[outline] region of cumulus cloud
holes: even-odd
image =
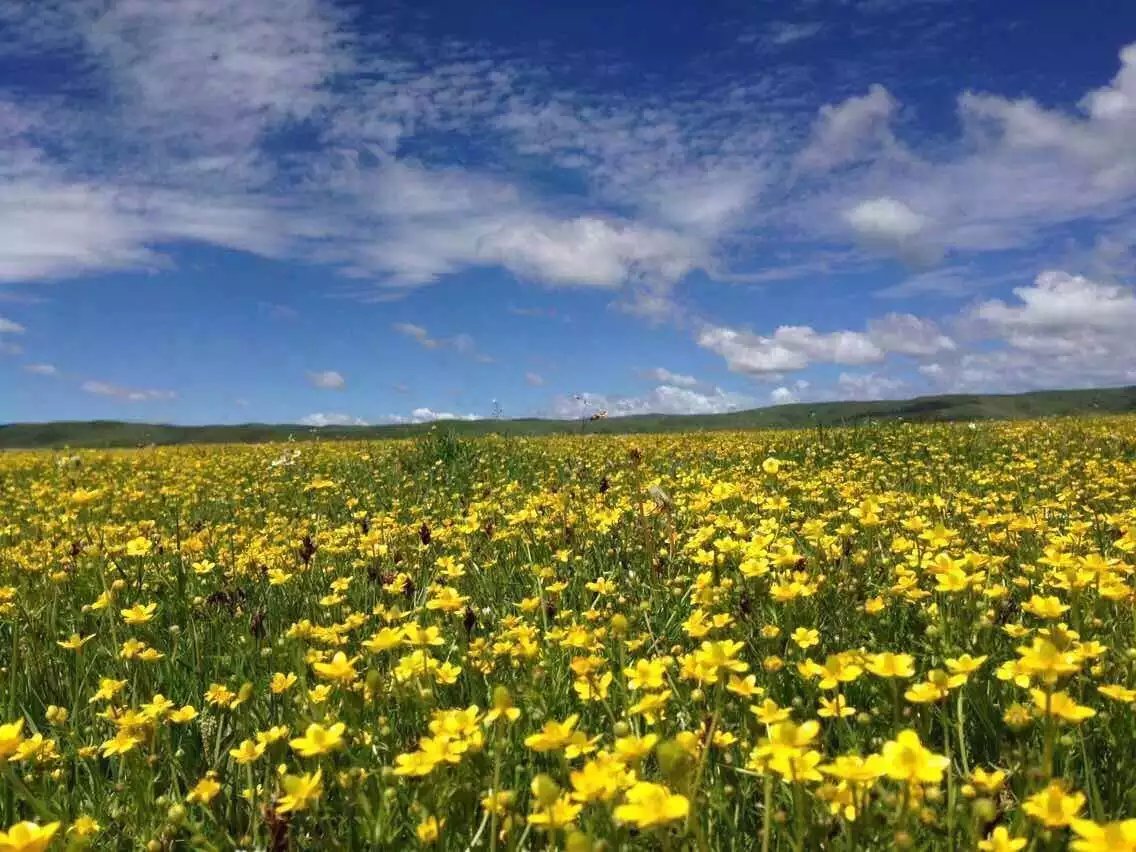
[[[954,340],[941,332],[935,322],[909,314],[891,313],[869,321],[867,333],[872,342],[883,351],[920,357],[930,356],[945,351],[953,351],[956,347]]]
[[[331,412],[327,413],[317,412],[302,417],[299,422],[303,425],[314,427],[339,426],[363,426],[368,425],[366,420],[348,414]]]
[[[914,262],[933,261],[943,254],[1000,251],[1043,243],[1054,228],[1079,221],[1128,217],[1136,190],[1136,147],[1130,143],[1136,128],[1136,43],[1120,51],[1120,70],[1109,84],[1085,93],[1075,110],[1048,108],[1031,98],[967,91],[957,97],[957,112],[965,134],[950,144],[939,144],[929,157],[905,148],[899,158],[886,146],[838,183],[829,184],[796,206],[796,222],[816,234],[837,235],[832,223],[846,227],[864,244]],[[890,117],[881,109],[873,117],[886,125]]]
[[[697,340],[699,345],[722,356],[731,370],[746,374],[774,376],[781,373],[801,370],[816,362],[856,365],[881,361],[886,354],[865,333],[850,331],[821,333],[808,326],[781,326],[767,337],[727,327],[707,325],[698,333]]]
[[[15,322],[0,316],[0,334],[21,334],[25,332],[25,328],[21,325]]]
[[[786,385],[780,386],[771,391],[769,395],[770,402],[775,405],[797,403],[801,401],[802,395],[810,389],[811,385],[809,381],[802,379],[798,379],[791,385]]]
[[[1011,343],[1019,339],[1031,339],[1039,335],[1049,335],[1056,339],[1071,334],[1093,333],[1112,334],[1123,331],[1130,334],[1136,327],[1136,296],[1131,289],[1119,285],[1096,282],[1084,277],[1057,270],[1040,272],[1032,286],[1014,288],[1013,292],[1020,302],[1009,304],[1001,300],[991,300],[979,304],[974,311],[974,316],[1008,335]]]
[[[859,238],[867,244],[884,248],[914,260],[929,258],[934,251],[922,238],[929,224],[929,220],[902,201],[887,196],[863,200],[845,211],[844,219]]]
[[[872,372],[867,373],[841,373],[837,379],[836,395],[841,399],[862,401],[895,398],[906,388],[906,382],[900,379]]]
[[[342,374],[333,370],[325,371],[309,371],[307,374],[307,379],[312,386],[322,389],[339,390],[346,386],[346,381]]]
[[[986,344],[980,348],[947,352],[919,367],[923,375],[941,389],[977,392],[1004,390],[1127,384],[1136,381],[1136,341],[1131,332],[1136,326],[1136,293],[1131,288],[1053,269],[1039,273],[1032,284],[1013,288],[1014,300],[990,299],[977,303],[960,317],[960,327]]]
[[[80,385],[80,389],[86,393],[98,396],[113,398],[128,402],[165,401],[177,399],[177,393],[171,390],[153,389],[138,389],[125,387],[99,380],[87,380]]]
[[[48,376],[54,376],[58,375],[58,370],[53,364],[47,363],[31,363],[23,365],[23,369],[27,372],[35,375]]]
[[[427,407],[420,407],[415,409],[408,415],[390,415],[383,420],[388,423],[411,424],[416,424],[440,421],[472,421],[482,419],[477,415],[469,413],[461,414],[444,411],[436,411]]]
[[[479,258],[502,265],[520,277],[557,284],[614,288],[636,277],[675,282],[698,264],[700,250],[695,242],[670,231],[591,217],[580,217],[572,220],[519,221],[505,224],[479,236],[477,249]]]

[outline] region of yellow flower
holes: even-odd
[[[318,662],[313,664],[313,669],[319,678],[345,684],[349,684],[356,680],[357,673],[354,667],[357,658],[348,659],[344,652],[337,652],[330,663]]]
[[[157,608],[157,603],[151,603],[147,604],[138,604],[132,607],[120,610],[120,613],[126,624],[133,625],[139,625],[144,624],[153,619]]]
[[[24,719],[18,719],[17,721],[0,725],[0,761],[5,760],[16,752],[24,740],[22,732],[24,724]]]
[[[60,826],[60,822],[54,822],[41,826],[33,822],[24,821],[13,825],[5,832],[0,832],[0,852],[43,852],[47,847]]]
[[[948,758],[935,754],[923,746],[916,732],[912,730],[904,730],[898,734],[895,740],[885,743],[882,750],[883,770],[888,777],[911,784],[918,783],[923,784],[940,783],[944,772],[949,766]]]
[[[1018,668],[1021,673],[1038,677],[1048,684],[1054,683],[1060,678],[1077,672],[1080,668],[1080,663],[1075,653],[1060,650],[1050,640],[1037,637],[1030,646],[1018,648],[1019,655]]]
[[[192,705],[185,705],[179,709],[171,711],[166,717],[171,723],[178,724],[184,724],[190,722],[198,716],[198,712]]]
[[[1032,598],[1021,606],[1022,610],[1044,619],[1056,619],[1069,610],[1069,606],[1065,604],[1056,596],[1043,597],[1035,594]]]
[[[286,691],[294,685],[298,679],[296,674],[292,673],[288,673],[276,672],[271,679],[269,686],[272,694],[280,694]]]
[[[198,781],[188,794],[186,800],[192,804],[201,804],[206,805],[221,791],[221,785],[213,775],[208,775]]]
[[[620,761],[611,756],[605,757],[601,756],[585,763],[582,769],[570,772],[570,779],[573,789],[570,798],[579,803],[586,803],[596,801],[611,801],[625,785],[629,777],[634,778]]]
[[[810,647],[817,645],[820,641],[820,633],[815,629],[801,627],[797,627],[790,636],[790,639],[802,649],[806,650]]]
[[[524,741],[525,746],[537,752],[544,752],[562,748],[570,743],[575,735],[575,726],[579,719],[579,714],[572,714],[562,722],[552,720],[546,721],[541,731],[527,737]]]
[[[838,694],[835,698],[829,699],[822,697],[820,700],[820,708],[817,712],[817,715],[823,718],[845,718],[853,715],[857,712],[855,708],[848,705],[846,700],[843,695]]]
[[[437,817],[430,815],[416,826],[416,835],[420,843],[427,845],[435,843],[438,839],[440,835],[440,831],[445,822],[444,818],[441,822]]]
[[[656,734],[648,734],[642,737],[631,736],[615,739],[614,748],[616,756],[626,764],[633,764],[644,758],[653,750],[659,739]]]
[[[1016,852],[1026,846],[1027,839],[1012,837],[1004,826],[998,826],[986,839],[979,842],[977,848],[983,852]]]
[[[1058,828],[1070,825],[1084,805],[1085,796],[1078,792],[1068,792],[1060,782],[1053,781],[1044,789],[1026,799],[1023,805],[1024,812],[1049,828]]]
[[[759,705],[750,705],[749,709],[757,718],[762,723],[768,725],[773,725],[788,720],[791,714],[789,709],[780,707],[776,702],[771,699],[766,699]]]
[[[322,755],[340,747],[343,742],[343,737],[346,727],[343,722],[333,724],[326,728],[318,723],[313,723],[308,726],[303,737],[290,740],[290,747],[304,757],[313,757]]]
[[[1136,819],[1132,819],[1102,824],[1098,824],[1088,820],[1074,819],[1071,824],[1074,832],[1079,836],[1070,845],[1071,852],[1136,852]]]
[[[1136,690],[1130,689],[1121,685],[1115,684],[1098,686],[1098,692],[1113,700],[1126,703],[1136,703]]]
[[[116,680],[108,678],[100,678],[99,688],[89,701],[90,704],[100,700],[110,701],[126,686],[127,680]]]
[[[638,782],[626,791],[626,803],[617,807],[614,812],[615,819],[621,822],[630,823],[641,829],[651,828],[686,818],[689,812],[689,800],[684,796],[673,793],[663,785],[646,782]]]
[[[142,536],[138,536],[129,540],[126,544],[125,551],[128,556],[143,556],[149,554],[152,549],[152,542],[148,539]]]
[[[389,627],[382,627],[367,640],[361,643],[363,648],[371,653],[378,653],[398,647],[403,641],[403,631],[397,628]]]
[[[971,774],[971,781],[984,792],[988,794],[993,794],[1000,790],[1006,781],[1007,774],[1004,770],[996,769],[989,772],[981,768],[975,768]]]
[[[866,670],[877,676],[887,678],[910,678],[915,674],[914,659],[910,654],[899,654],[888,652],[883,652],[871,656],[865,665]]]
[[[492,706],[485,715],[485,724],[491,724],[501,719],[512,723],[521,717],[521,710],[513,705],[512,696],[508,689],[502,686],[498,686],[493,690]]]
[[[859,755],[852,754],[838,757],[830,764],[819,767],[820,771],[844,781],[860,785],[872,783],[883,774],[882,759],[879,755],[870,755],[866,758]]]
[[[137,736],[124,729],[119,729],[113,738],[106,741],[101,745],[100,749],[103,755],[108,757],[127,753],[135,748],[141,741]]]
[[[744,698],[759,697],[765,693],[764,688],[756,685],[756,676],[751,674],[743,678],[736,675],[731,675],[727,684],[727,691]]]
[[[664,657],[651,660],[636,660],[633,666],[625,668],[623,673],[627,680],[628,688],[632,690],[645,689],[653,690],[664,688],[666,681],[666,669],[670,661]]]
[[[77,651],[94,638],[95,633],[84,637],[77,633],[72,633],[69,638],[65,640],[57,641],[58,646],[68,650]]]
[[[229,756],[237,763],[243,765],[252,763],[259,759],[264,753],[265,749],[264,743],[256,742],[250,739],[246,739],[237,747],[229,750]]]
[[[954,675],[968,675],[978,670],[985,662],[988,658],[987,654],[977,657],[973,657],[969,654],[964,654],[957,658],[949,658],[945,660],[946,668]]]
[[[529,824],[537,826],[549,831],[558,829],[562,829],[571,825],[579,814],[583,806],[574,802],[567,796],[560,796],[552,802],[546,805],[538,804],[538,808],[528,816],[527,820]]]
[[[101,830],[101,825],[94,819],[88,815],[81,815],[76,817],[68,829],[68,833],[81,838],[89,837],[97,833]]]
[[[256,742],[267,747],[287,737],[290,729],[286,726],[281,725],[271,727],[266,730],[257,732],[255,735]]]
[[[301,775],[285,775],[281,782],[283,787],[284,795],[279,798],[276,807],[277,813],[288,813],[306,810],[319,799],[323,792],[322,783],[322,768],[313,773],[309,773]]]
[[[1096,715],[1096,711],[1088,707],[1078,705],[1074,699],[1066,693],[1061,691],[1049,693],[1038,689],[1031,689],[1031,693],[1037,714],[1041,716],[1051,715],[1070,722],[1078,723]]]

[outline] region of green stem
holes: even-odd
[[[767,769],[764,779],[764,805],[762,829],[762,852],[769,852],[771,835],[772,819],[771,813],[773,800],[773,780]]]

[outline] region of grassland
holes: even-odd
[[[883,423],[871,427],[643,436],[466,438],[441,430],[407,441],[9,453],[0,457],[0,772],[0,849],[345,849],[782,850],[847,849],[1122,850],[1136,845],[1136,508],[1136,418],[1110,417],[970,425]]]
[[[445,429],[464,436],[486,435],[527,436],[563,434],[617,434],[843,426],[874,421],[942,422],[1004,420],[1136,412],[1136,387],[1083,390],[1047,391],[1005,395],[941,395],[897,401],[846,402],[792,404],[714,415],[638,415],[583,423],[579,420],[519,419],[444,422]],[[121,447],[199,443],[260,443],[293,440],[353,440],[414,437],[430,430],[433,424],[311,427],[297,424],[248,424],[189,426],[114,421],[61,421],[57,422],[0,424],[0,448]]]

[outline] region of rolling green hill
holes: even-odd
[[[303,425],[250,423],[231,425],[189,426],[112,421],[67,421],[0,425],[0,449],[80,447],[126,447],[155,444],[274,442],[284,440],[398,438],[420,434],[437,426],[465,435],[487,434],[528,435],[580,433],[630,433],[851,425],[871,420],[944,421],[997,420],[1129,412],[1136,411],[1136,386],[1119,388],[1036,392],[1001,395],[944,395],[892,401],[807,403],[783,405],[715,415],[638,415],[585,423],[574,420],[519,419],[509,420],[455,421],[410,425],[308,427]]]

